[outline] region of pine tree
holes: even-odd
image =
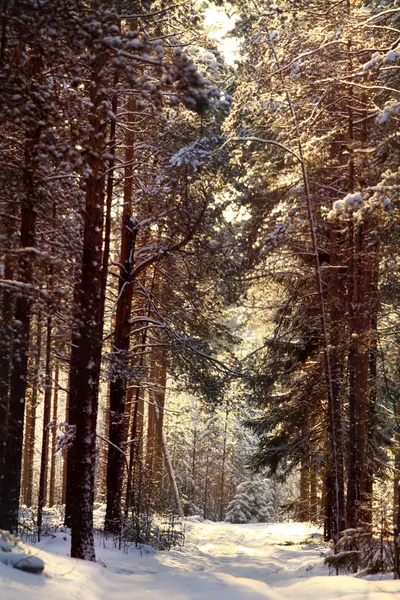
[[[272,485],[268,480],[250,479],[239,484],[235,495],[228,506],[225,520],[232,523],[246,523],[251,521],[262,522],[269,522],[273,521],[275,517],[274,504],[274,493]]]

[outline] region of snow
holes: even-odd
[[[347,194],[342,200],[338,200],[333,203],[332,209],[327,216],[328,220],[333,220],[339,218],[347,218],[353,215],[353,213],[362,207],[363,203],[363,198],[360,192]]]
[[[69,558],[70,538],[68,534],[58,533],[29,548],[32,554],[44,560],[46,566],[43,575],[29,575],[0,563],[0,596],[2,600],[68,600],[78,598],[89,600],[145,598],[149,600],[201,600],[328,600],[332,599],[349,600],[386,600],[400,593],[400,581],[375,576],[370,580],[349,576],[331,576],[323,564],[323,554],[328,549],[321,541],[321,534],[308,524],[258,524],[236,525],[206,521],[191,517],[186,524],[186,542],[184,547],[166,552],[156,552],[147,546],[141,549],[131,548],[127,554],[118,550],[111,541],[97,538],[96,547],[97,564]],[[303,543],[314,533],[314,544]]]

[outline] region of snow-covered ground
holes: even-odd
[[[43,575],[30,575],[0,564],[0,600],[132,600],[136,598],[152,600],[323,600],[337,599],[346,600],[385,600],[400,593],[400,581],[375,576],[372,581],[349,576],[331,576],[323,564],[322,551],[327,549],[317,541],[310,546],[302,542],[316,531],[304,524],[259,524],[237,525],[197,521],[193,519],[186,523],[186,542],[184,548],[163,552],[132,549],[126,554],[112,547],[112,542],[99,542],[96,548],[97,564],[68,558],[70,542],[69,535],[58,532],[54,538],[47,538],[30,548],[31,553],[40,556],[46,565]]]

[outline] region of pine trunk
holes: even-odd
[[[101,55],[97,60],[90,90],[91,103],[89,143],[89,162],[90,171],[86,183],[83,247],[82,254],[82,271],[77,293],[75,310],[78,327],[78,332],[71,356],[70,379],[69,410],[75,411],[74,419],[76,428],[72,454],[68,458],[67,490],[74,495],[69,504],[72,535],[71,540],[71,557],[95,561],[93,525],[94,482],[96,451],[96,428],[103,327],[102,323],[104,299],[101,292],[102,270],[102,240],[105,176],[104,178],[105,165],[102,157],[106,149],[103,144],[104,136],[104,123],[101,113],[101,104],[104,98],[101,86],[101,74],[104,62]]]
[[[362,522],[362,504],[364,500],[366,465],[367,412],[369,401],[369,376],[371,332],[370,309],[372,274],[371,262],[368,255],[369,251],[365,243],[365,236],[364,226],[359,225],[353,232],[353,244],[351,300],[349,304],[350,330],[351,335],[349,357],[349,443],[348,466],[348,485],[346,519],[346,528],[357,528]]]
[[[172,492],[179,517],[183,517],[184,514],[175,475],[170,454],[168,448],[163,431],[161,429],[161,440],[163,452],[165,459],[166,468],[169,481]]]
[[[43,416],[42,443],[39,483],[38,508],[37,522],[38,532],[38,539],[40,542],[41,531],[43,512],[43,508],[46,502],[46,496],[48,464],[49,434],[49,429],[51,410],[52,382],[51,381],[51,338],[52,326],[51,317],[48,317],[47,322],[46,356],[45,377],[44,410]]]
[[[153,396],[155,408],[155,444],[154,453],[153,478],[155,486],[159,489],[161,484],[162,477],[163,455],[163,436],[164,414],[167,376],[167,371],[165,359],[164,359],[161,354],[160,359],[157,363],[157,381],[155,381],[155,386]]]
[[[338,258],[339,252],[337,234],[332,227],[329,233],[329,253],[331,270],[329,276],[330,290],[327,301],[329,308],[330,334],[329,338],[330,342],[329,354],[331,379],[330,418],[328,426],[329,440],[328,453],[335,453],[335,462],[331,461],[327,462],[332,471],[327,477],[327,485],[333,485],[333,489],[327,489],[328,499],[327,507],[330,512],[334,506],[334,537],[338,541],[341,531],[345,529],[344,464],[343,431],[342,418],[341,389],[343,368],[342,363],[342,330],[341,323],[345,309],[343,304],[344,290],[342,279],[339,269],[339,262]],[[326,518],[330,520],[330,514]]]
[[[125,141],[126,145],[121,236],[120,265],[118,297],[116,310],[115,331],[112,350],[113,354],[112,362],[113,376],[110,384],[109,407],[109,439],[120,451],[111,445],[108,449],[107,472],[107,504],[105,520],[105,530],[111,533],[116,533],[120,531],[122,523],[122,510],[121,503],[122,499],[123,477],[125,461],[124,455],[125,409],[129,364],[130,328],[129,320],[131,315],[134,283],[133,273],[135,248],[137,232],[137,223],[132,219],[131,210],[133,187],[133,166],[134,152],[133,115],[135,108],[135,100],[132,96],[128,103],[128,124]]]
[[[23,292],[16,298],[13,345],[12,349],[8,419],[8,429],[6,438],[5,463],[7,467],[4,472],[2,491],[0,502],[0,528],[12,531],[17,531],[21,475],[25,398],[27,383],[29,346],[32,300],[28,294]],[[33,163],[35,142],[31,140],[26,143],[25,150],[24,186],[25,194],[22,200],[20,240],[21,249],[32,248],[35,244],[35,229],[36,221],[35,200],[34,167]],[[20,281],[29,285],[32,281],[33,260],[32,255],[27,251],[22,253],[19,263],[19,271]]]
[[[57,428],[58,408],[58,396],[59,374],[59,368],[57,363],[55,371],[54,383],[53,408],[52,430],[51,443],[51,453],[50,457],[51,463],[49,489],[49,506],[51,507],[56,504],[56,445]]]
[[[31,507],[33,502],[33,467],[35,439],[36,411],[38,403],[38,399],[40,383],[40,365],[42,346],[42,333],[41,312],[37,317],[37,323],[36,344],[33,362],[33,377],[31,393],[27,398],[24,439],[23,472],[22,483],[22,498],[27,507]]]
[[[12,342],[12,295],[6,288],[2,293],[1,317],[0,330],[0,499],[2,495],[2,485],[4,474],[4,460],[6,448],[6,436],[8,424],[9,395],[10,373],[10,365]],[[5,264],[4,275],[5,279],[12,279],[12,271],[9,257],[6,259]]]
[[[127,199],[124,208],[122,222],[122,237],[120,263],[119,291],[116,314],[115,331],[113,347],[113,373],[110,385],[110,421],[109,438],[113,445],[120,448],[120,452],[110,444],[108,451],[107,474],[107,505],[105,521],[105,530],[111,533],[119,533],[122,522],[122,514],[121,505],[124,467],[125,463],[124,457],[125,405],[127,382],[129,378],[129,357],[130,333],[131,327],[129,323],[131,313],[133,293],[133,264],[137,227],[130,214],[130,200]]]
[[[300,475],[300,494],[298,512],[298,520],[301,522],[305,522],[309,520],[309,507],[310,491],[309,468],[309,462],[306,456],[301,462]]]

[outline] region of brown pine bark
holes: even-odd
[[[203,506],[203,518],[206,519],[208,515],[208,509],[209,487],[209,470],[210,460],[209,454],[207,454],[206,461],[205,481],[204,484]]]
[[[367,428],[366,465],[364,499],[363,522],[371,529],[373,516],[374,472],[373,449],[372,444],[375,433],[376,421],[377,395],[377,367],[378,345],[378,320],[377,316],[378,306],[378,290],[379,268],[377,259],[375,258],[372,278],[371,319],[371,345],[369,355],[369,392],[367,412]]]
[[[59,367],[57,363],[55,370],[54,383],[53,406],[52,431],[51,436],[51,452],[50,457],[51,465],[50,470],[49,493],[49,507],[56,505],[56,444],[57,428],[58,406],[58,395],[59,373]]]
[[[310,470],[310,499],[309,504],[310,508],[309,515],[309,520],[314,523],[319,522],[318,499],[318,488],[317,471],[316,466],[312,461],[309,468]]]
[[[45,380],[44,407],[43,419],[42,436],[41,462],[40,465],[39,486],[37,524],[38,530],[38,538],[40,542],[43,512],[43,508],[46,502],[48,462],[49,436],[49,429],[51,410],[51,402],[52,390],[51,371],[52,367],[51,358],[51,344],[52,322],[51,317],[47,317],[47,324],[46,351]]]
[[[120,266],[118,296],[116,308],[115,329],[113,344],[112,370],[113,374],[110,385],[109,406],[110,415],[109,419],[109,437],[111,444],[108,449],[107,472],[107,504],[105,520],[105,530],[111,533],[116,533],[120,530],[122,523],[122,499],[123,477],[125,462],[124,452],[125,410],[127,384],[129,377],[130,318],[132,307],[134,283],[134,256],[138,226],[131,213],[133,186],[134,138],[133,131],[135,100],[132,96],[128,103],[128,124],[125,141],[126,146],[124,175],[123,208],[121,232],[121,246],[119,262]]]
[[[332,461],[328,461],[328,468],[332,469],[331,473],[327,474],[325,486],[333,485],[333,489],[326,490],[328,512],[333,511],[334,515],[335,530],[334,534],[336,541],[345,527],[344,466],[344,455],[342,421],[341,388],[343,368],[343,350],[342,319],[345,311],[343,299],[345,298],[343,282],[343,276],[340,270],[338,235],[332,226],[329,233],[329,255],[330,265],[329,282],[330,286],[327,300],[330,326],[329,327],[329,335],[330,347],[329,351],[331,379],[331,417],[328,423],[328,430],[329,444],[327,448],[328,455],[335,447],[337,467],[335,469]],[[328,521],[331,515],[327,514]]]
[[[66,422],[70,428],[74,428],[74,435],[76,435],[77,401],[78,397],[76,393],[71,395],[71,374],[77,370],[79,355],[78,351],[79,335],[79,328],[78,321],[75,321],[71,337],[71,348],[68,393],[66,407]],[[64,454],[63,492],[63,496],[65,496],[65,525],[72,528],[72,517],[74,501],[74,492],[72,484],[74,473],[74,466],[77,460],[75,453],[76,446],[73,442]],[[80,301],[80,288],[81,282],[80,280],[81,274],[75,273],[75,278],[73,298],[73,305],[76,309]]]
[[[153,391],[149,395],[149,399],[147,409],[147,428],[146,451],[146,471],[148,480],[152,482],[153,476],[154,450],[155,448],[155,410],[154,401],[152,397]],[[150,372],[150,381],[153,382],[155,374],[154,359],[152,357],[152,364]]]
[[[10,292],[6,288],[2,293],[1,317],[0,330],[0,499],[2,494],[2,486],[4,474],[4,460],[6,448],[6,436],[8,424],[9,396],[10,370],[10,363],[12,343],[12,297]],[[12,279],[12,270],[10,258],[6,256],[4,271],[4,275],[5,279]]]
[[[298,517],[299,521],[304,522],[309,521],[309,511],[310,489],[309,468],[309,464],[308,457],[306,457],[301,461],[300,476],[300,494],[298,512]]]
[[[183,517],[184,513],[180,497],[176,479],[172,463],[172,460],[168,449],[163,430],[161,430],[161,440],[162,448],[165,460],[165,465],[168,478],[172,495],[174,499],[176,510],[179,517]]]
[[[96,427],[102,343],[102,333],[103,299],[101,294],[102,266],[102,240],[105,180],[104,176],[105,166],[102,156],[105,151],[104,140],[104,123],[101,107],[103,97],[101,76],[104,63],[103,55],[99,55],[94,65],[90,90],[91,110],[89,117],[90,128],[88,144],[90,173],[86,181],[85,198],[84,229],[81,274],[77,288],[75,312],[78,328],[74,347],[71,352],[69,410],[75,411],[74,419],[76,428],[73,450],[68,459],[67,488],[75,497],[69,502],[71,527],[71,556],[88,560],[95,560],[93,529],[94,478],[95,470],[96,446]]]
[[[25,430],[24,451],[22,491],[24,503],[31,508],[33,501],[33,464],[35,437],[36,411],[38,400],[41,352],[42,348],[42,329],[41,314],[39,313],[37,317],[36,347],[33,365],[33,382],[30,396],[27,400],[25,426]]]
[[[21,475],[25,397],[27,382],[29,346],[32,300],[27,292],[21,292],[16,299],[13,343],[11,359],[10,392],[9,396],[8,427],[6,440],[5,461],[7,468],[4,472],[2,491],[0,502],[0,528],[12,531],[17,531]],[[21,249],[32,248],[35,244],[35,231],[36,221],[35,200],[36,194],[34,176],[35,137],[31,137],[25,144],[25,157],[23,174],[25,194],[22,199],[21,214],[20,245]],[[19,261],[19,277],[21,282],[28,284],[32,283],[33,256],[28,250],[21,254]]]
[[[137,227],[131,216],[130,207],[130,200],[127,199],[124,208],[122,220],[122,240],[121,244],[119,288],[116,315],[112,365],[113,373],[110,385],[110,418],[109,437],[111,444],[108,449],[107,476],[107,505],[105,521],[105,531],[116,533],[120,530],[122,522],[121,500],[122,496],[123,475],[125,462],[124,455],[125,403],[127,383],[129,376],[129,359],[130,333],[131,327],[129,321],[131,313],[134,281],[133,276],[133,264]],[[119,452],[115,447],[120,448]]]
[[[155,419],[154,438],[155,442],[154,447],[153,478],[156,488],[159,488],[161,484],[162,474],[162,469],[164,461],[163,444],[163,436],[164,414],[167,376],[167,369],[165,359],[161,354],[159,361],[157,363],[157,381],[155,381],[155,386],[153,394],[153,398],[155,413]]]
[[[323,499],[324,521],[324,537],[325,541],[329,541],[334,538],[335,530],[335,522],[334,515],[335,503],[334,498],[335,488],[334,473],[332,467],[328,462],[325,475]]]
[[[133,413],[130,432],[130,443],[128,472],[126,498],[124,514],[126,519],[130,508],[134,507],[138,508],[138,502],[134,499],[138,494],[138,489],[141,484],[144,469],[143,460],[144,415],[144,390],[143,383],[146,378],[144,375],[145,361],[145,355],[143,351],[147,339],[148,331],[147,325],[139,336],[140,342],[139,356],[137,359],[137,364],[135,364],[135,356],[133,356],[133,364],[137,369],[140,376],[136,382],[136,387],[134,396]],[[147,315],[149,318],[151,312],[150,303],[148,303],[147,310]],[[153,289],[155,275],[155,271],[153,271],[151,290]]]
[[[228,424],[229,408],[227,404],[225,411],[224,429],[223,446],[221,461],[221,469],[220,492],[219,519],[221,521],[223,520],[224,514],[224,510],[226,505],[225,500],[225,491],[226,469],[227,447],[227,436]]]
[[[351,299],[349,303],[350,333],[351,337],[349,355],[349,441],[348,470],[348,485],[346,515],[346,528],[353,528],[359,526],[362,522],[362,504],[364,500],[366,464],[367,411],[369,402],[369,378],[371,327],[370,312],[372,276],[372,268],[370,252],[365,242],[366,238],[365,226],[360,225],[355,228],[353,239],[353,256],[352,260]]]
[[[133,414],[130,432],[129,457],[128,475],[127,482],[126,497],[124,515],[126,518],[130,509],[135,507],[134,491],[140,484],[140,480],[142,470],[143,448],[144,405],[144,390],[138,386],[135,392],[133,410]]]
[[[400,504],[399,500],[400,496],[400,434],[396,432],[395,437],[395,444],[396,444],[394,456],[394,462],[395,472],[393,482],[393,526],[398,525],[398,532],[400,532]],[[400,417],[400,402],[396,397],[393,400],[394,418],[399,419]]]

